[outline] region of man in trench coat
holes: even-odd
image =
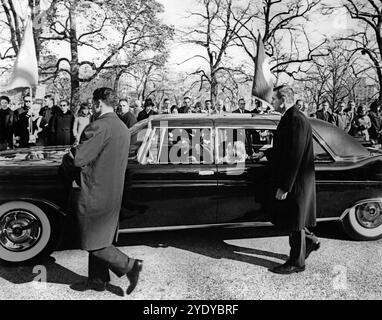
[[[93,109],[97,119],[87,126],[81,136],[79,145],[71,149],[70,153],[74,167],[80,168],[80,177],[74,180],[80,182],[78,188],[74,188],[72,199],[74,199],[73,207],[77,215],[80,234],[81,248],[89,252],[89,273],[87,282],[77,283],[71,286],[72,289],[80,291],[91,289],[99,291],[103,291],[110,280],[109,269],[119,277],[126,275],[130,282],[127,293],[131,293],[137,283],[142,266],[142,261],[130,258],[112,245],[117,229],[121,205],[130,144],[130,133],[124,123],[118,118],[113,108],[116,104],[114,92],[108,88],[99,88],[93,92]],[[74,170],[67,166],[67,172],[73,176]],[[74,186],[79,184],[73,181]],[[69,161],[67,156],[64,160]]]
[[[311,125],[307,119],[294,104],[294,93],[292,88],[288,86],[282,86],[274,89],[274,93],[272,103],[276,110],[286,110],[281,119],[274,135],[273,148],[267,150],[265,154],[261,152],[254,157],[258,159],[265,155],[270,162],[271,172],[269,200],[268,206],[272,222],[283,231],[289,233],[290,253],[289,260],[285,264],[272,268],[272,272],[283,274],[305,271],[305,260],[313,250],[319,250],[320,244],[318,240],[308,228],[316,225],[316,198],[315,181],[314,160]]]

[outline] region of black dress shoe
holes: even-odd
[[[307,259],[311,253],[311,252],[316,251],[320,248],[320,242],[318,241],[314,243],[313,244],[306,247],[306,250],[305,259]]]
[[[101,292],[106,290],[107,282],[103,282],[102,280],[98,279],[89,279],[87,280],[75,283],[70,286],[71,289],[76,291],[83,292],[89,290],[94,290],[100,292]]]
[[[140,272],[141,272],[143,266],[143,262],[144,261],[136,259],[134,263],[132,268],[126,275],[130,282],[130,284],[126,291],[127,294],[130,294],[135,288],[138,282]]]
[[[269,270],[271,271],[271,272],[279,274],[290,274],[295,273],[302,272],[305,270],[305,266],[300,267],[289,264],[289,262],[287,262],[282,265],[280,265]]]

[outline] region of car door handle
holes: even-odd
[[[203,171],[199,171],[199,175],[214,175],[215,172],[212,170],[207,170]]]

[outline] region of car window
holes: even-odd
[[[144,139],[145,139],[145,135],[149,133],[148,129],[144,127],[144,129],[134,132],[131,136],[129,154],[129,163],[136,163],[141,161],[138,161],[138,156],[139,152],[142,148]]]
[[[251,157],[254,154],[272,147],[273,135],[274,131],[269,129],[241,128],[218,128],[217,131],[218,163],[223,164],[231,164],[244,162],[248,163],[252,163],[253,161]],[[265,157],[262,161],[267,161]]]
[[[327,162],[332,162],[333,160],[332,158],[326,150],[317,142],[315,138],[313,138],[313,144],[314,160],[316,163]]]
[[[211,164],[214,162],[213,153],[213,149],[212,128],[170,128],[172,127],[160,128],[155,128],[149,140],[149,146],[142,162],[144,164]]]

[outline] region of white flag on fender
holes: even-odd
[[[32,23],[29,18],[24,33],[22,42],[14,65],[11,76],[8,83],[5,87],[0,87],[0,91],[8,91],[19,88],[31,87],[35,87],[38,83],[38,65],[35,48]]]

